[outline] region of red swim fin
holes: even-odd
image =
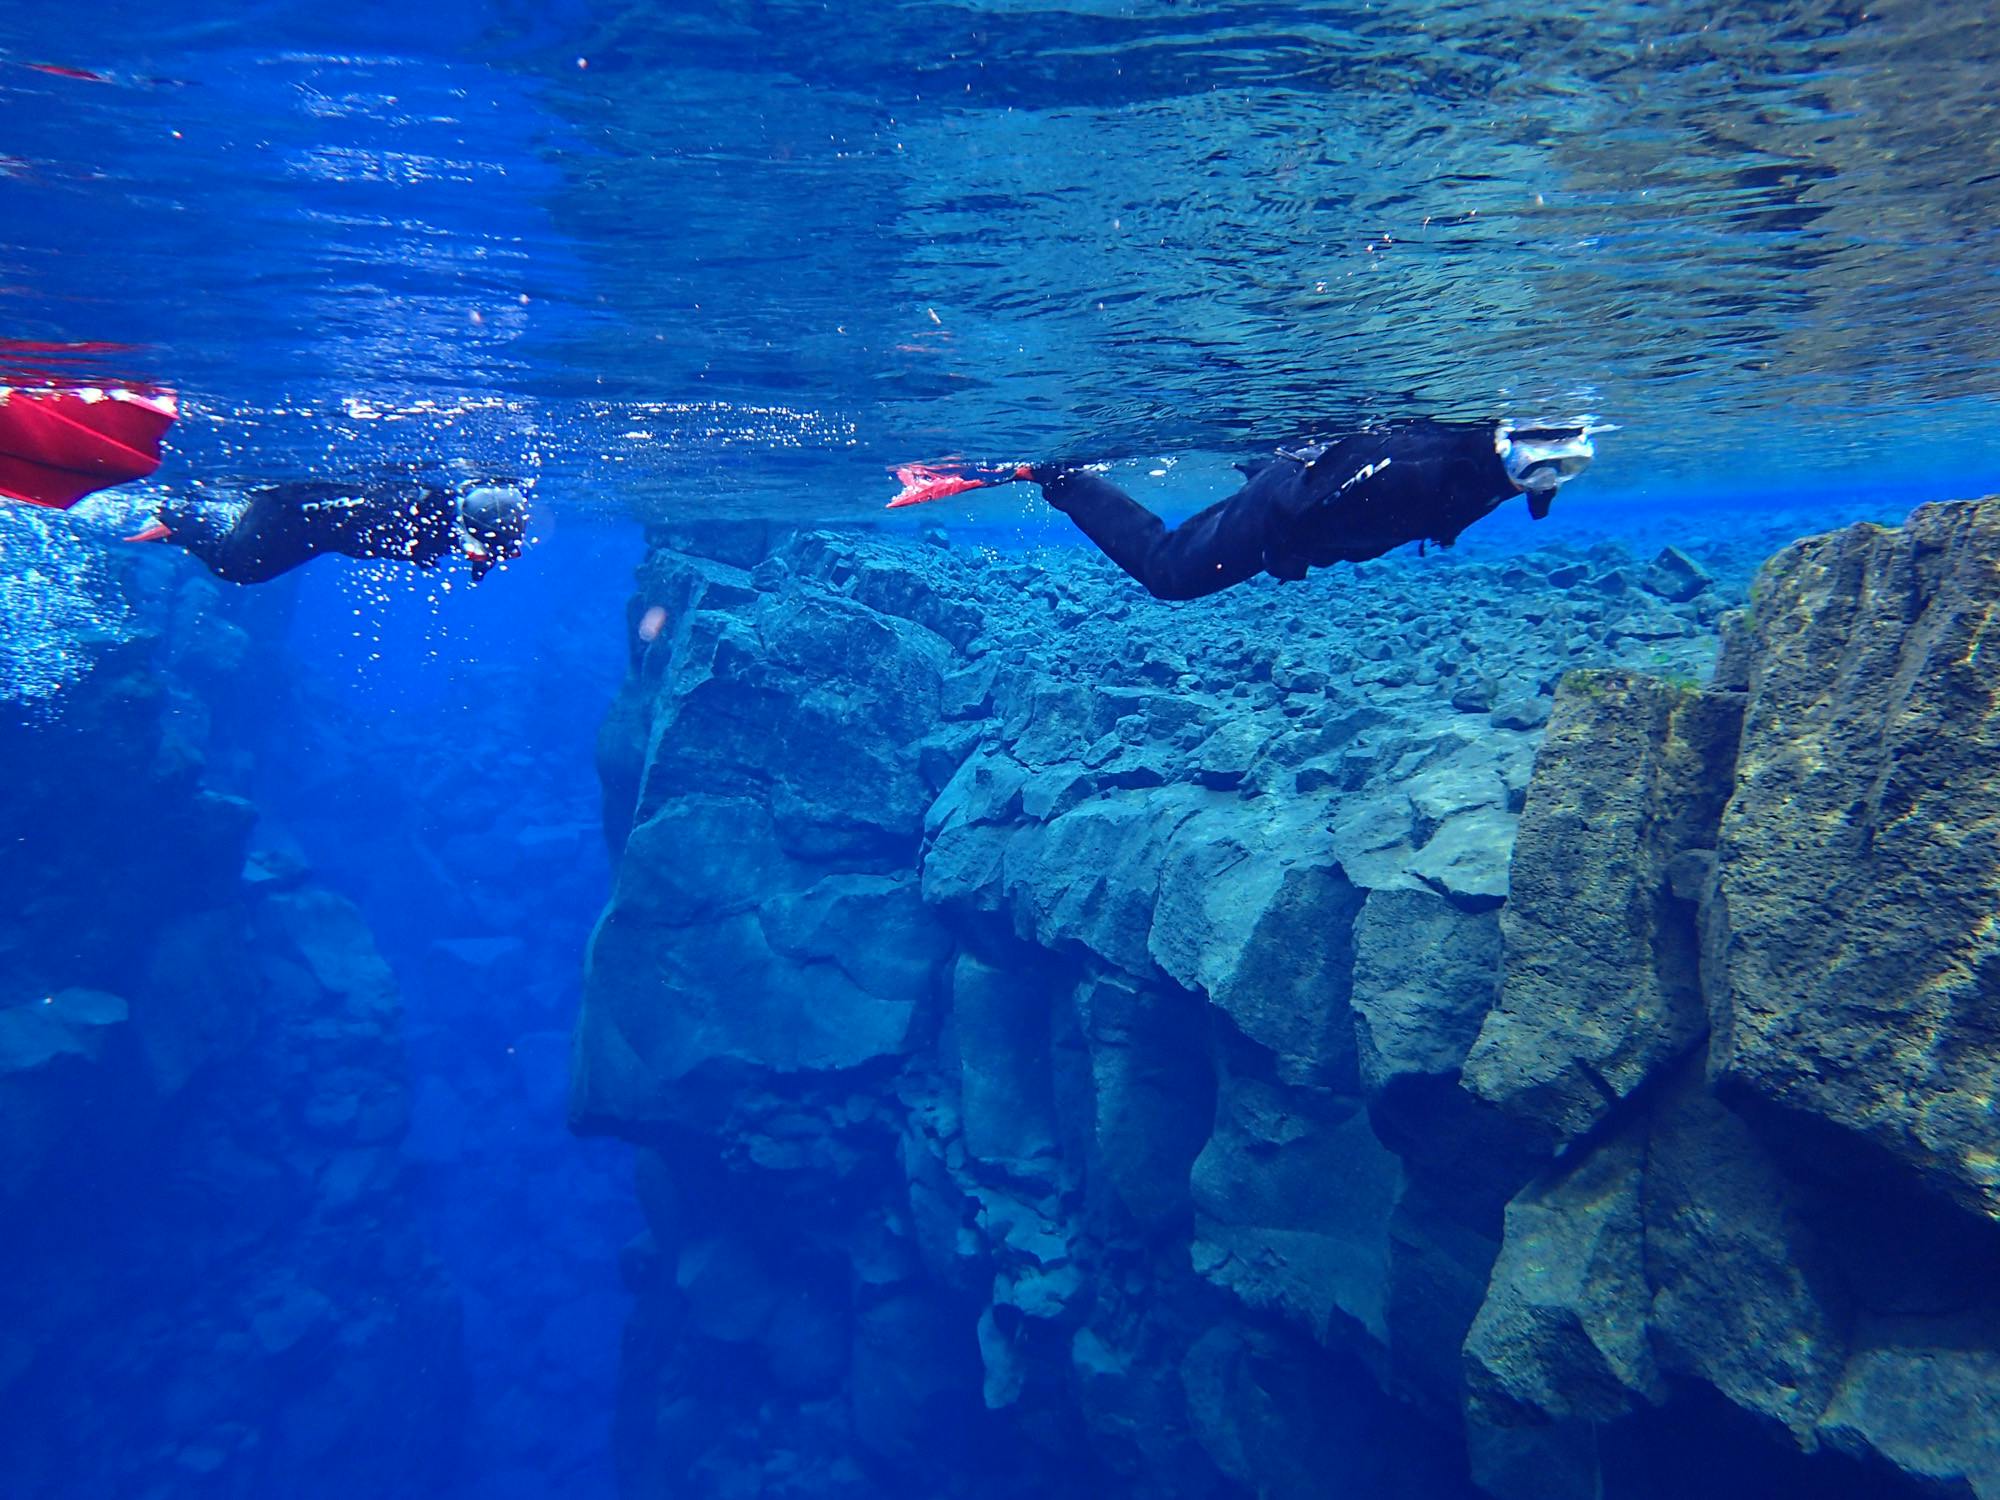
[[[151,475],[161,464],[160,442],[179,414],[173,391],[147,387],[52,386],[39,388],[0,388],[0,497],[56,508],[68,508],[94,491]]]
[[[897,508],[937,500],[978,488],[990,487],[1030,478],[1029,465],[1007,465],[983,468],[962,466],[912,464],[897,467],[893,472],[903,487],[885,508]]]
[[[26,67],[49,75],[75,80],[108,83],[112,80],[106,76],[91,70],[67,65],[44,63],[27,63]]]
[[[171,530],[161,522],[154,521],[139,531],[121,539],[130,543],[140,543],[167,540],[171,537]]]

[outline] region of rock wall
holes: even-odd
[[[1466,1349],[1476,1413],[1495,1422],[1546,1421],[1545,1434],[1711,1391],[1867,1493],[2000,1493],[2000,1409],[1995,1408],[2000,1240],[1989,1166],[2000,1137],[1991,1102],[2000,971],[1993,925],[2000,903],[1994,707],[2000,669],[1981,649],[2000,590],[2000,502],[1919,508],[1900,530],[1861,526],[1797,543],[1768,563],[1705,691],[1616,676],[1592,677],[1561,698],[1524,818],[1505,930],[1504,982],[1464,1070],[1467,1087],[1566,1153],[1507,1209],[1506,1242]],[[1535,1482],[1497,1493],[1552,1494]]]
[[[10,789],[0,811],[0,878],[11,895],[0,928],[0,1489],[17,1496],[348,1496],[430,1491],[455,1462],[462,1376],[457,1303],[411,1224],[399,1147],[407,1117],[397,988],[356,911],[284,859],[252,846],[253,806],[212,788],[203,754],[207,709],[170,668],[174,642],[138,637],[93,644],[90,665],[42,710],[0,713],[0,758]],[[217,670],[242,641],[211,618],[193,655]],[[185,625],[204,610],[162,591],[162,614]]]
[[[2000,504],[1922,510],[1901,532],[1864,527],[1798,545],[1769,564],[1706,689],[1725,601],[1695,557],[1548,552],[1497,564],[1410,558],[1181,607],[1156,606],[1093,558],[1004,559],[856,537],[659,536],[631,610],[663,609],[599,741],[617,883],[594,940],[576,1049],[573,1119],[643,1147],[619,1446],[625,1494],[1360,1496],[1998,1493],[1988,1371],[1994,1358],[1986,1012],[1993,1003],[1992,660],[1979,654],[2000,547]]]

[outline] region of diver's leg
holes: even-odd
[[[173,497],[161,502],[156,509],[154,521],[126,539],[135,542],[164,542],[187,551],[218,577],[230,580],[226,551],[231,530],[239,515],[238,511],[218,504]]]
[[[1043,494],[1050,504],[1070,517],[1100,550],[1156,597],[1175,601],[1210,595],[1253,576],[1264,568],[1261,507],[1239,503],[1242,493],[1209,507],[1170,531],[1159,518],[1110,482],[1086,471],[1061,471],[1042,479]]]
[[[268,581],[308,561],[318,552],[306,534],[296,501],[282,486],[257,492],[229,526],[203,548],[190,547],[221,579],[246,584]]]

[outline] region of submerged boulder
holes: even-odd
[[[1719,1082],[1778,1110],[1862,1139],[1981,1216],[2000,1220],[2000,1038],[1991,1021],[2000,999],[2000,710],[2000,652],[1989,647],[2000,584],[2000,499],[1975,504],[1922,506],[1898,529],[1861,526],[1800,542],[1772,559],[1759,577],[1756,603],[1718,670],[1719,681],[1748,695],[1735,790],[1721,822],[1717,895],[1723,910],[1712,1066]]]
[[[1643,1227],[1644,1137],[1630,1137],[1601,1147],[1519,1195],[1506,1209],[1505,1239],[1484,1301],[1465,1344],[1471,1415],[1492,1426],[1610,1420],[1631,1411],[1635,1402],[1664,1394],[1649,1340],[1650,1289],[1647,1284]]]
[[[1245,1043],[1231,1045],[1216,1101],[1214,1133],[1192,1167],[1192,1188],[1197,1220],[1192,1256],[1197,1271],[1253,1309],[1282,1317],[1319,1342],[1347,1341],[1375,1348],[1385,1345],[1390,1216],[1402,1180],[1399,1163],[1372,1134],[1359,1100],[1325,1089],[1283,1085],[1269,1073],[1269,1059]]]
[[[1792,1454],[1814,1454],[1830,1494],[1988,1493],[2000,1475],[2000,1420],[1990,1385],[2000,1308],[2000,1237],[1989,1169],[2000,1135],[1987,1104],[1996,1056],[1980,1016],[2000,995],[1989,953],[2000,851],[1990,835],[2000,675],[1977,648],[2000,583],[2000,502],[1920,509],[1899,532],[1864,526],[1799,544],[1771,560],[1708,693],[1626,678],[1567,681],[1529,795],[1504,929],[1506,980],[1465,1066],[1470,1086],[1565,1150],[1557,1166],[1508,1205],[1505,1239],[1466,1348],[1481,1477],[1499,1494],[1528,1493],[1520,1454],[1576,1470],[1575,1493],[1597,1493],[1697,1390],[1789,1437]],[[1737,1445],[1732,1462],[1783,1473],[1782,1455]]]
[[[593,939],[577,1045],[572,1114],[582,1123],[664,1117],[727,1105],[722,1097],[674,1087],[703,1069],[780,1073],[841,1071],[900,1054],[912,1045],[950,944],[923,904],[909,867],[933,791],[916,748],[938,725],[950,647],[923,624],[823,590],[766,590],[720,563],[693,559],[652,568],[658,587],[686,608],[642,661],[652,707],[613,896]],[[845,577],[844,562],[824,550],[794,543],[792,562]]]
[[[1424,891],[1380,890],[1369,893],[1354,927],[1354,973],[1352,993],[1361,1082],[1370,1100],[1380,1103],[1415,1080],[1455,1080],[1493,1003],[1501,943],[1497,913],[1464,911],[1441,896]]]
[[[1669,545],[1662,549],[1640,575],[1640,585],[1647,591],[1675,603],[1690,601],[1713,585],[1713,578],[1702,566],[1679,548]]]
[[[1661,1365],[1676,1374],[1696,1376],[1736,1405],[1776,1422],[1807,1444],[1840,1379],[1854,1314],[1853,1295],[1822,1235],[1814,1228],[1808,1195],[1787,1176],[1748,1124],[1713,1097],[1694,1066],[1669,1085],[1649,1125],[1645,1168],[1643,1244],[1652,1291],[1651,1334]]]
[[[1565,678],[1529,790],[1513,861],[1511,897],[1501,916],[1504,980],[1464,1066],[1468,1088],[1560,1145],[1584,1133],[1661,1069],[1702,1042],[1709,1024],[1699,980],[1694,906],[1673,891],[1667,868],[1684,851],[1713,848],[1723,801],[1728,797],[1741,703],[1734,695],[1681,688],[1630,673],[1597,673]]]
[[[1087,972],[1073,994],[1082,1038],[1088,1053],[1091,1087],[1089,1180],[1103,1183],[1141,1227],[1161,1230],[1184,1221],[1191,1212],[1190,1170],[1213,1128],[1215,1081],[1209,1056],[1208,1021],[1199,997],[1170,986],[1144,986],[1118,971]]]

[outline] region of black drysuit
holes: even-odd
[[[1068,515],[1108,557],[1160,599],[1190,599],[1218,592],[1263,571],[1288,582],[1303,579],[1310,567],[1373,559],[1407,542],[1428,540],[1449,546],[1466,527],[1518,491],[1495,449],[1496,424],[1411,421],[1295,450],[1244,467],[1248,480],[1238,492],[1171,528],[1116,486],[1084,470],[1037,466],[1032,473],[1050,504]],[[1531,514],[1546,515],[1551,494],[1530,494]]]
[[[221,579],[246,584],[267,581],[328,551],[358,558],[408,561],[428,569],[462,548],[456,498],[453,492],[411,484],[361,490],[317,483],[293,483],[259,489],[241,509],[190,502],[172,502],[159,514],[169,540],[191,552]],[[480,560],[474,559],[475,576],[485,571]]]

